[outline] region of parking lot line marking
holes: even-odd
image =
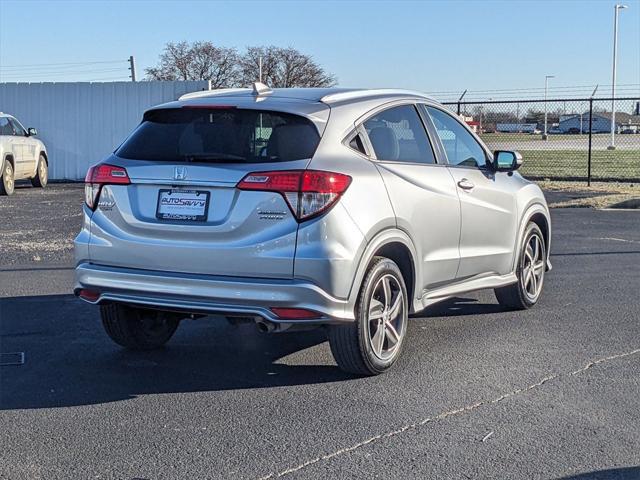
[[[481,441],[484,442],[488,440],[494,433],[495,432],[491,431],[485,435],[482,439]]]
[[[578,369],[570,372],[551,374],[532,384],[509,392],[491,400],[485,401],[479,401],[473,404],[441,413],[433,417],[429,417],[414,423],[406,425],[392,431],[376,435],[358,443],[312,459],[298,465],[279,472],[271,473],[259,478],[259,480],[265,480],[282,477],[297,472],[317,463],[328,460],[349,453],[367,445],[374,443],[380,440],[398,435],[409,430],[413,430],[437,420],[442,420],[448,417],[459,415],[476,409],[482,406],[492,405],[514,396],[522,394],[542,386],[546,383],[557,379],[564,376],[570,377],[580,374],[590,369],[595,366],[614,360],[634,355],[640,353],[640,348],[631,351],[600,358],[590,362]]]
[[[602,238],[597,238],[597,240],[614,241],[630,243],[640,243],[640,241],[631,240],[618,238],[612,237],[600,237]]]

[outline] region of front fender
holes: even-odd
[[[523,239],[526,227],[531,220],[536,214],[540,214],[544,216],[547,225],[546,240],[546,256],[547,270],[551,270],[552,266],[550,261],[551,239],[551,220],[549,211],[546,202],[542,203],[537,199],[532,199],[525,207],[524,212],[521,218],[514,250],[516,252],[511,271],[516,272],[517,262],[520,257]]]
[[[46,159],[48,165],[49,163],[49,158],[48,153],[46,147],[42,141],[38,139],[39,145],[38,144],[39,152],[40,153],[44,154],[44,155]]]

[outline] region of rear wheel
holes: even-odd
[[[44,156],[40,155],[37,169],[36,176],[31,179],[31,182],[34,187],[38,187],[43,188],[47,185],[48,181],[48,165],[46,160]]]
[[[494,290],[498,302],[503,306],[514,309],[528,309],[535,305],[541,295],[546,267],[546,248],[543,234],[537,224],[532,222],[528,224],[524,237],[516,272],[518,279],[516,283],[503,287]]]
[[[392,260],[381,257],[375,257],[362,283],[356,307],[356,320],[352,324],[331,326],[329,330],[329,339],[332,352],[339,367],[348,372],[360,375],[376,375],[382,373],[391,367],[400,355],[406,334],[408,319],[408,298],[405,283],[399,268]]]
[[[0,184],[0,195],[12,195],[14,192],[15,183],[14,185],[14,173],[13,166],[8,160],[4,160],[4,166],[2,172],[2,176]]]
[[[143,309],[117,304],[100,305],[101,319],[106,332],[114,342],[126,348],[137,350],[148,350],[161,347],[172,337],[178,326],[180,318],[173,314],[165,312]]]

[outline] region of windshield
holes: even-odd
[[[145,114],[143,121],[126,141],[115,152],[119,157],[140,160],[248,163],[290,161],[311,158],[316,150],[320,137],[313,123],[304,117],[280,112],[238,109],[233,107],[186,108],[152,110]]]

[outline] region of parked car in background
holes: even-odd
[[[16,180],[30,179],[33,186],[44,188],[48,181],[48,158],[45,146],[42,141],[36,138],[37,132],[35,128],[25,129],[15,117],[0,112],[0,172],[1,176],[0,187],[0,195],[13,195]]]
[[[264,332],[281,332],[314,326],[326,326],[332,351],[339,366],[349,372],[367,375],[380,374],[396,362],[405,343],[409,315],[439,301],[477,289],[494,289],[500,305],[525,310],[538,302],[549,263],[550,215],[541,189],[517,174],[523,158],[515,151],[491,152],[460,118],[421,93],[399,90],[273,89],[257,83],[253,89],[198,92],[146,111],[141,124],[111,156],[89,170],[86,178],[83,228],[75,240],[76,264],[75,295],[99,306],[105,331],[116,343],[135,350],[159,347],[172,337],[181,319],[221,313],[233,322],[253,322]]]

